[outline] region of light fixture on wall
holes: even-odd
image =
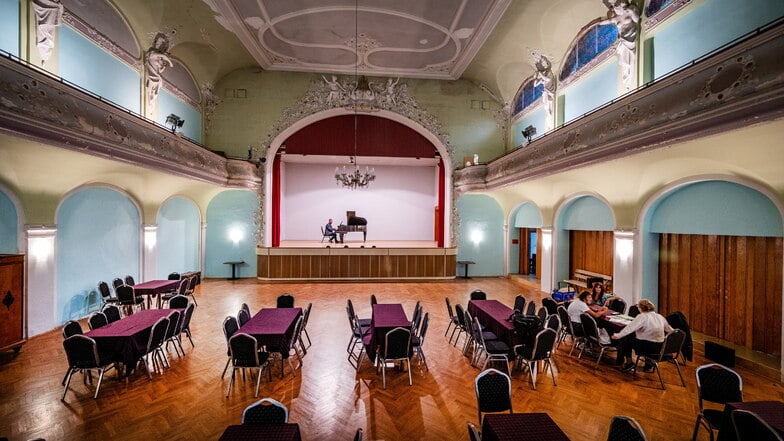
[[[171,130],[174,134],[178,128],[182,128],[185,122],[185,120],[178,116],[179,115],[171,114],[166,117],[165,123]]]
[[[238,245],[239,243],[242,239],[244,235],[242,230],[237,227],[235,227],[229,230],[229,239],[232,241],[234,245]]]
[[[357,112],[357,105],[361,104],[356,98],[360,91],[360,87],[364,88],[367,87],[367,80],[362,76],[362,86],[358,73],[359,57],[358,46],[358,0],[355,0],[355,40],[354,38],[356,60],[355,65],[355,87],[352,96],[356,99],[352,99],[353,107],[354,123],[353,154],[350,158],[350,164],[354,166],[352,170],[343,165],[342,171],[338,165],[335,170],[335,177],[337,185],[348,189],[365,188],[376,178],[374,168],[370,168],[366,166],[364,172],[360,168],[358,163],[357,150],[358,119]]]
[[[526,139],[528,144],[532,141],[532,137],[536,134],[537,131],[535,126],[529,125],[522,132],[523,135]]]

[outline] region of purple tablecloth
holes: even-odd
[[[566,435],[546,413],[517,413],[513,414],[485,414],[481,432],[483,441],[514,441],[518,440],[537,441],[551,441],[570,440]]]
[[[90,331],[85,334],[95,340],[99,354],[110,354],[114,360],[122,362],[126,367],[126,375],[135,367],[137,361],[145,354],[152,326],[160,319],[169,315],[174,309],[143,310],[102,327]]]
[[[285,424],[241,425],[236,425],[228,426],[218,441],[253,441],[257,440],[274,441],[300,441],[301,438],[298,424],[286,423]]]
[[[758,401],[756,402],[734,402],[726,403],[724,411],[724,423],[720,429],[718,434],[717,441],[728,441],[737,439],[731,420],[731,412],[736,409],[747,410],[757,414],[780,435],[784,436],[784,402],[778,401]]]
[[[177,289],[180,283],[180,280],[153,280],[138,284],[132,286],[136,295],[147,295],[147,306],[149,310],[152,296],[158,296],[163,293],[167,293]],[[160,297],[158,300],[158,305],[160,308]]]
[[[482,326],[487,330],[492,332],[502,341],[506,343],[510,348],[519,343],[514,331],[514,325],[509,319],[514,312],[513,309],[496,300],[471,300],[468,304],[468,310],[472,316],[477,318]]]
[[[410,320],[408,320],[401,304],[376,304],[372,306],[371,331],[370,343],[368,346],[367,355],[373,361],[378,350],[383,350],[384,340],[386,333],[398,327],[410,329],[411,324]]]
[[[244,325],[240,328],[238,332],[246,333],[255,337],[260,345],[271,346],[277,348],[285,348],[290,346],[290,341],[293,336],[294,328],[297,319],[302,313],[302,308],[263,308]]]

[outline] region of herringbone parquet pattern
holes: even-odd
[[[444,297],[466,305],[470,291],[478,287],[510,306],[515,295],[540,296],[507,279],[474,279],[437,283],[336,283],[262,284],[255,281],[206,280],[197,291],[198,303],[192,324],[196,348],[185,342],[186,356],[180,359],[170,350],[171,367],[151,380],[137,371],[128,382],[116,380],[114,372],[104,381],[98,400],[92,399],[93,386],[84,386],[81,375],[75,376],[65,402],[59,401],[66,364],[60,329],[32,338],[16,357],[11,353],[0,354],[0,435],[15,441],[40,437],[49,440],[216,440],[228,424],[239,424],[242,410],[253,401],[255,381],[238,379],[228,398],[224,397],[228,379],[219,379],[226,359],[226,347],[220,326],[225,315],[235,315],[242,301],[248,303],[254,313],[260,308],[274,306],[276,296],[284,291],[295,294],[297,306],[315,303],[308,328],[313,344],[294,378],[286,365],[286,377],[281,380],[277,364],[272,382],[262,379],[260,395],[275,398],[289,407],[290,421],[299,423],[304,440],[350,440],[358,426],[364,428],[366,440],[467,440],[466,422],[477,420],[473,381],[478,372],[444,336],[447,319]],[[681,387],[672,365],[663,368],[667,391],[661,391],[655,374],[642,374],[635,380],[605,364],[595,371],[591,359],[568,358],[568,343],[557,352],[556,387],[549,376],[539,376],[536,392],[531,389],[527,375],[513,371],[513,403],[515,412],[547,412],[573,440],[605,440],[611,416],[621,414],[636,417],[652,440],[690,440],[697,409],[694,368],[705,361],[700,356],[683,369],[688,386]],[[409,316],[418,299],[430,314],[431,324],[425,347],[430,370],[413,360],[413,387],[409,387],[406,373],[388,369],[387,390],[381,388],[381,378],[366,358],[357,373],[346,360],[345,348],[349,334],[345,312],[346,297],[352,299],[360,317],[370,317],[369,294],[375,293],[381,302],[402,303]],[[784,399],[782,384],[740,369],[746,400]],[[703,430],[699,439],[708,439]]]

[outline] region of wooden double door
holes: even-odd
[[[660,235],[659,250],[659,309],[662,314],[680,311],[686,315],[691,329],[757,351],[772,355],[780,355],[781,347],[782,253],[782,238],[676,234],[666,233]]]

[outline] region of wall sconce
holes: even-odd
[[[236,228],[232,228],[229,232],[229,238],[236,246],[242,240],[243,236],[243,231],[239,228],[234,227]]]
[[[474,246],[477,246],[483,241],[484,235],[483,231],[477,228],[478,229],[473,229],[470,234],[470,239]]]
[[[523,136],[527,139],[527,143],[531,144],[529,143],[532,141],[532,137],[536,134],[537,131],[535,127],[531,125],[528,125],[522,132]]]
[[[630,232],[621,232],[615,231],[615,252],[619,259],[623,261],[628,261],[631,256],[632,256],[634,247],[634,233]]]
[[[549,251],[552,245],[552,229],[546,229],[542,228],[542,248]]]
[[[157,226],[153,225],[145,225],[144,228],[144,242],[145,246],[149,251],[155,248],[157,241]]]
[[[53,254],[56,229],[48,228],[43,228],[39,229],[32,229],[28,230],[28,251],[32,259],[36,262],[46,262]]]
[[[171,114],[166,117],[165,124],[170,127],[172,133],[175,133],[177,128],[181,128],[184,124],[185,120],[175,114]]]

